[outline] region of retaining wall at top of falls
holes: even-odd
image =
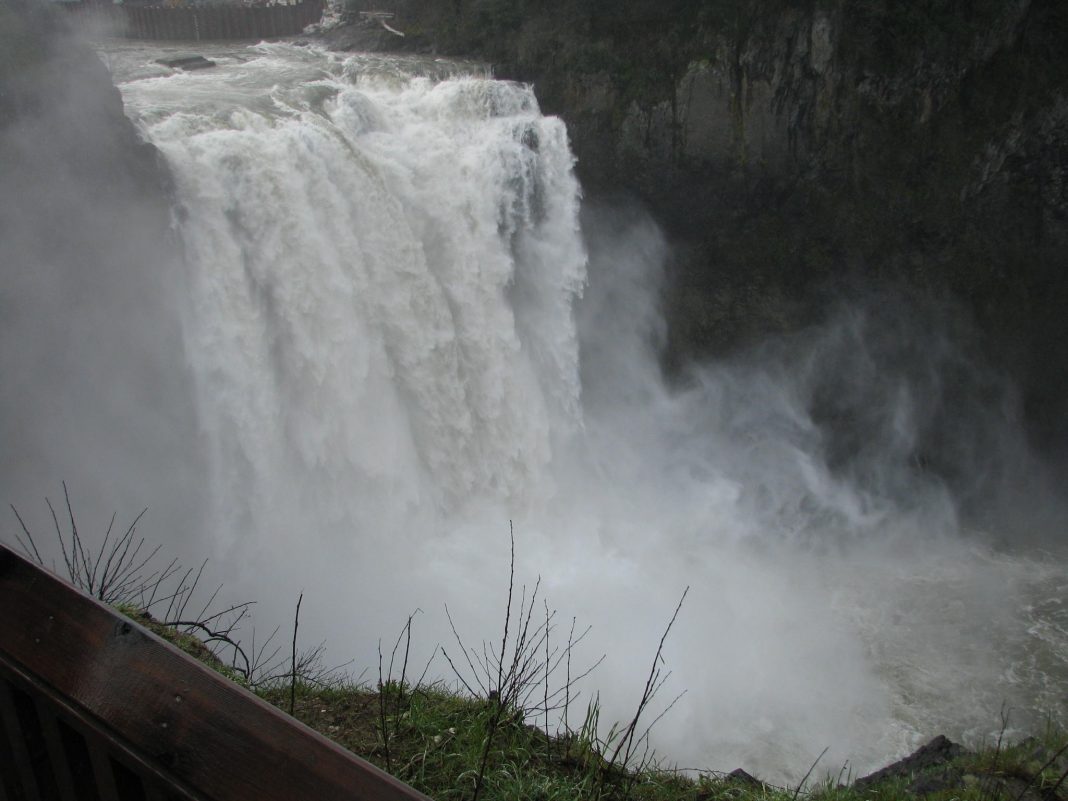
[[[229,5],[190,7],[139,6],[135,5],[112,6],[83,3],[70,5],[70,9],[78,21],[112,30],[117,35],[138,39],[186,41],[260,39],[299,34],[305,27],[318,21],[322,14],[323,0],[305,0],[297,4],[250,7]]]

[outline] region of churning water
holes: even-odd
[[[771,778],[797,777],[826,745],[833,771],[847,759],[858,773],[939,733],[976,738],[999,728],[1003,703],[1014,727],[1035,727],[1048,715],[1068,724],[1068,575],[1062,558],[975,532],[961,521],[964,503],[1008,493],[1006,475],[1026,480],[1032,467],[1012,430],[1008,399],[927,320],[913,326],[875,307],[843,312],[819,329],[692,372],[682,386],[667,387],[655,361],[664,326],[657,308],[668,247],[654,224],[633,207],[583,207],[563,122],[542,115],[530,87],[493,80],[476,64],[345,54],[286,44],[201,49],[219,66],[188,74],[153,65],[163,50],[119,44],[104,52],[132,117],[163,155],[175,180],[175,220],[186,254],[188,297],[180,299],[185,352],[191,366],[212,506],[204,536],[195,542],[233,593],[260,600],[260,625],[287,619],[300,589],[306,593],[301,631],[327,639],[331,654],[372,666],[378,638],[390,640],[413,609],[421,649],[451,642],[444,602],[469,642],[498,637],[507,589],[509,519],[516,528],[519,580],[530,586],[538,573],[565,635],[572,616],[594,628],[575,662],[608,656],[587,684],[600,690],[604,718],[629,718],[660,636],[684,587],[692,588],[663,654],[673,674],[661,700],[688,693],[653,733],[661,754],[683,766],[749,770]],[[939,471],[919,458],[935,442]]]

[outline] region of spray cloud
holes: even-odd
[[[562,122],[541,116],[531,90],[444,63],[326,53],[282,44],[213,51],[219,69],[185,76],[151,64],[151,55],[129,44],[107,52],[131,113],[172,172],[183,263],[135,187],[115,183],[123,151],[86,169],[85,143],[115,139],[111,129],[64,125],[87,92],[71,82],[58,102],[4,130],[2,210],[12,267],[5,270],[3,355],[5,431],[21,450],[4,464],[3,487],[24,508],[67,477],[79,499],[128,512],[149,505],[150,520],[180,553],[209,555],[234,596],[257,599],[264,622],[285,620],[300,589],[306,590],[301,630],[357,664],[372,664],[375,645],[419,606],[426,651],[449,636],[442,601],[471,633],[496,631],[507,573],[508,520],[516,522],[523,582],[540,572],[553,605],[594,626],[588,652],[610,658],[594,676],[609,718],[628,718],[648,657],[683,586],[693,587],[665,655],[688,698],[657,730],[657,745],[680,764],[751,769],[773,778],[801,772],[824,745],[862,770],[942,729],[975,734],[995,726],[1000,701],[1062,718],[1068,652],[1063,625],[1064,562],[991,546],[1001,532],[972,532],[987,500],[1018,490],[1012,479],[1032,469],[1012,423],[1012,393],[972,359],[934,309],[879,301],[839,311],[818,327],[667,383],[656,361],[665,326],[657,307],[669,245],[639,207],[581,204]]]

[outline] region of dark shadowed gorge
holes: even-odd
[[[774,332],[793,331],[822,317],[830,300],[882,286],[908,294],[943,299],[979,327],[987,354],[1019,379],[1036,443],[1063,452],[1068,391],[1068,342],[1063,335],[1063,311],[1068,300],[1068,95],[1068,7],[1056,0],[879,2],[783,2],[727,0],[629,0],[610,5],[582,0],[413,2],[397,1],[399,19],[411,27],[408,42],[444,53],[478,54],[492,61],[498,75],[532,82],[545,111],[565,117],[587,194],[629,189],[644,199],[677,246],[666,291],[670,364],[732,351]]]

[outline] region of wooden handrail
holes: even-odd
[[[428,801],[426,796],[347,751],[202,664],[134,622],[0,544],[0,801],[51,799],[176,799],[285,801],[338,799],[348,801]]]

